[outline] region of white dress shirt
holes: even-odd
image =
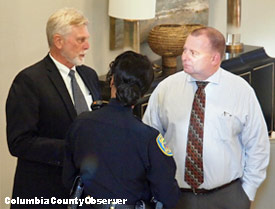
[[[73,92],[72,94],[71,78],[69,75],[70,70],[74,70],[75,72],[75,77],[78,84],[83,94],[89,109],[91,112],[91,105],[93,101],[92,96],[89,90],[85,85],[83,81],[77,71],[75,66],[71,69],[70,69],[56,60],[49,54],[51,58],[55,64],[61,75],[69,93],[72,101],[74,105]]]
[[[270,145],[266,124],[259,104],[253,89],[244,79],[220,68],[217,72],[207,79],[209,83],[205,88],[206,96],[203,147],[204,183],[198,188],[212,189],[228,183],[237,178],[241,178],[243,187],[250,200],[254,199],[257,189],[266,177],[266,169],[269,163]],[[167,78],[159,84],[150,97],[149,103],[142,121],[159,130],[167,141],[167,144],[173,153],[177,166],[176,178],[181,188],[191,188],[184,180],[186,148],[190,116],[194,95],[197,88],[194,78],[184,72],[179,72]]]

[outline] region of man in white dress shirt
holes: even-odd
[[[256,194],[257,189],[266,177],[266,169],[269,163],[270,145],[266,124],[260,106],[253,89],[244,79],[225,70],[220,67],[225,51],[225,40],[223,35],[214,28],[204,27],[192,32],[187,38],[182,56],[184,70],[168,77],[157,86],[150,98],[143,120],[146,123],[159,130],[166,140],[168,145],[172,150],[177,166],[176,177],[184,195],[185,209],[248,209]],[[185,180],[185,166],[189,124],[190,117],[194,95],[197,89],[196,81],[208,82],[205,88],[205,103],[203,137],[203,182],[196,188],[192,188]]]

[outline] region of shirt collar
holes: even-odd
[[[49,55],[53,61],[60,72],[68,75],[70,71],[70,68],[69,68],[58,61],[54,58],[53,57],[49,52]],[[75,71],[76,71],[76,67],[74,65],[71,69]]]
[[[132,110],[131,106],[123,106],[123,104],[115,98],[111,98],[109,101],[109,105],[120,109],[124,109],[132,112]]]
[[[205,80],[203,81],[206,81],[210,83],[212,83],[219,84],[222,72],[222,70],[220,67],[215,73]],[[198,80],[194,78],[188,74],[187,78],[188,82],[195,82]]]

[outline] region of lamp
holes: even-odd
[[[226,50],[228,52],[239,52],[243,50],[243,45],[240,40],[241,38],[241,0],[227,0],[227,31]]]
[[[133,51],[140,52],[140,43],[139,24],[139,20],[144,20],[154,18],[155,16],[156,0],[109,0],[109,11],[108,13],[110,17],[122,19],[124,20],[124,49],[131,48]],[[115,23],[111,22],[111,25]],[[111,21],[115,21],[113,20],[111,19]],[[114,30],[114,25],[113,28]]]

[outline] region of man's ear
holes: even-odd
[[[221,59],[222,59],[220,55],[220,53],[215,53],[212,57],[212,62],[214,66],[215,64],[215,66],[220,64],[221,63]]]
[[[53,37],[53,42],[56,48],[61,49],[63,47],[64,43],[64,38],[59,34],[55,34]]]

